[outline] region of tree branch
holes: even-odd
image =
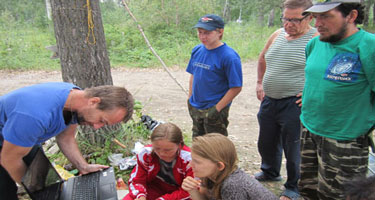
[[[177,84],[185,93],[188,97],[188,92],[178,81],[169,70],[165,63],[164,62],[156,52],[151,45],[144,32],[141,26],[138,22],[134,15],[133,14],[130,10],[125,0],[122,0],[122,2],[125,8],[136,24],[144,39],[147,45],[154,55],[159,60],[162,65],[164,69],[169,75]]]

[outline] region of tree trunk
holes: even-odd
[[[176,14],[175,15],[175,22],[176,26],[179,26],[180,23],[179,10],[178,2],[176,1],[174,1]]]
[[[364,2],[365,4],[364,15],[364,19],[363,24],[364,26],[368,26],[369,24],[370,9],[371,5],[371,1],[369,0],[368,0]]]
[[[50,0],[45,0],[46,8],[47,16],[48,20],[51,20],[52,19],[51,12],[51,5]]]
[[[110,64],[107,52],[103,26],[99,4],[99,0],[51,0],[51,5],[54,24],[55,35],[61,64],[63,81],[73,83],[82,88],[87,88],[102,85],[112,85],[113,83],[110,68]],[[104,147],[105,141],[110,138],[110,133],[121,128],[120,124],[111,126],[107,126],[102,129],[96,130],[89,126],[80,126],[78,137],[89,138],[92,145]]]
[[[101,85],[112,85],[113,83],[111,75],[109,58],[107,52],[103,26],[102,22],[100,9],[98,0],[51,0],[51,5],[53,17],[55,34],[61,64],[63,81],[73,83],[82,88],[91,87]]]
[[[272,9],[270,12],[268,22],[268,27],[274,26],[274,21],[275,13],[275,9]]]
[[[230,21],[230,13],[229,8],[230,10],[229,5],[229,1],[227,0],[225,0],[225,3],[223,11],[223,19],[228,22]]]
[[[264,8],[260,7],[258,10],[258,24],[263,27],[264,25]]]

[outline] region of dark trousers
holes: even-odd
[[[0,199],[13,200],[18,200],[17,191],[17,186],[15,182],[10,176],[6,170],[0,165]],[[31,162],[35,155],[37,148],[40,148],[40,146],[35,146],[31,149],[30,153],[23,158],[24,161],[27,166],[30,165]],[[1,146],[0,148],[0,154],[1,152]]]
[[[281,99],[273,99],[266,96],[261,103],[260,109],[258,115],[257,114],[260,129],[258,143],[258,150],[262,159],[261,169],[267,176],[272,177],[280,176],[280,171],[282,159],[282,155],[283,149],[286,160],[287,180],[285,184],[284,183],[285,188],[298,192],[298,186],[297,184],[300,176],[300,172],[299,168],[300,164],[300,132],[301,126],[299,116],[301,111],[299,106],[295,102],[300,98],[292,97]]]

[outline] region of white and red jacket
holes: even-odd
[[[173,168],[173,172],[174,178],[178,186],[172,185],[161,180],[157,175],[160,169],[159,157],[154,153],[152,151],[152,145],[146,145],[137,155],[137,164],[134,169],[133,169],[128,182],[129,188],[129,195],[134,199],[144,196],[149,200],[185,200],[190,199],[189,193],[185,191],[181,188],[182,183],[185,177],[189,176],[193,176],[192,169],[188,165],[191,160],[191,154],[189,146],[184,145],[182,149],[180,150],[176,159],[176,162]]]

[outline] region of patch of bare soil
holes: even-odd
[[[144,106],[143,113],[151,116],[157,120],[172,122],[176,124],[182,129],[184,133],[191,135],[191,126],[192,122],[187,109],[187,96],[184,92],[166,72],[162,68],[154,69],[133,69],[121,68],[119,69],[112,69],[112,76],[114,81],[114,85],[124,86],[134,95],[135,99],[141,102]],[[256,116],[260,103],[255,94],[256,74],[256,62],[251,61],[243,64],[243,75],[244,85],[241,93],[237,96],[232,104],[229,115],[229,119],[230,123],[228,128],[229,134],[229,138],[235,143],[240,160],[239,165],[251,175],[259,171],[261,160],[257,149],[258,129],[258,124]],[[30,71],[24,72],[4,71],[0,71],[0,95],[21,87],[33,84],[52,81],[62,81],[61,75],[61,71],[44,72],[46,71]],[[184,88],[188,88],[189,75],[183,68],[173,68],[169,69]],[[282,172],[283,182],[264,183],[265,186],[273,191],[276,195],[280,194],[283,183],[286,179],[284,160]]]

